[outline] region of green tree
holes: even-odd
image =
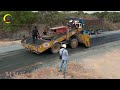
[[[0,14],[0,18],[1,16],[0,21],[2,27],[0,29],[7,30],[7,29],[12,30],[16,30],[17,27],[22,27],[18,25],[23,24],[32,24],[36,22],[37,20],[37,16],[36,18],[37,14],[30,11],[1,11]],[[7,15],[5,14],[10,14],[12,17],[12,22],[9,24],[4,23],[3,19],[4,15]],[[19,26],[15,27],[14,25],[14,27],[10,26],[14,24]]]

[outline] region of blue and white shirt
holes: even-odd
[[[61,48],[59,51],[59,54],[62,55],[62,60],[68,60],[68,52],[65,48]]]

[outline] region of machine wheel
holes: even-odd
[[[70,42],[70,47],[73,48],[77,48],[78,46],[78,40],[76,39],[71,39]]]
[[[60,49],[61,45],[58,43],[54,44],[51,48],[51,53],[54,53],[52,54],[57,53],[58,53]]]

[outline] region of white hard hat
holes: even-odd
[[[62,47],[65,48],[66,48],[66,44],[63,44]]]
[[[70,22],[74,21],[72,20],[68,21]]]

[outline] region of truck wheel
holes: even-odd
[[[60,49],[61,45],[58,43],[54,44],[51,48],[51,53],[54,53],[52,54],[57,53],[58,53]]]
[[[70,47],[73,48],[77,48],[78,46],[78,40],[76,39],[71,39],[70,42]]]

